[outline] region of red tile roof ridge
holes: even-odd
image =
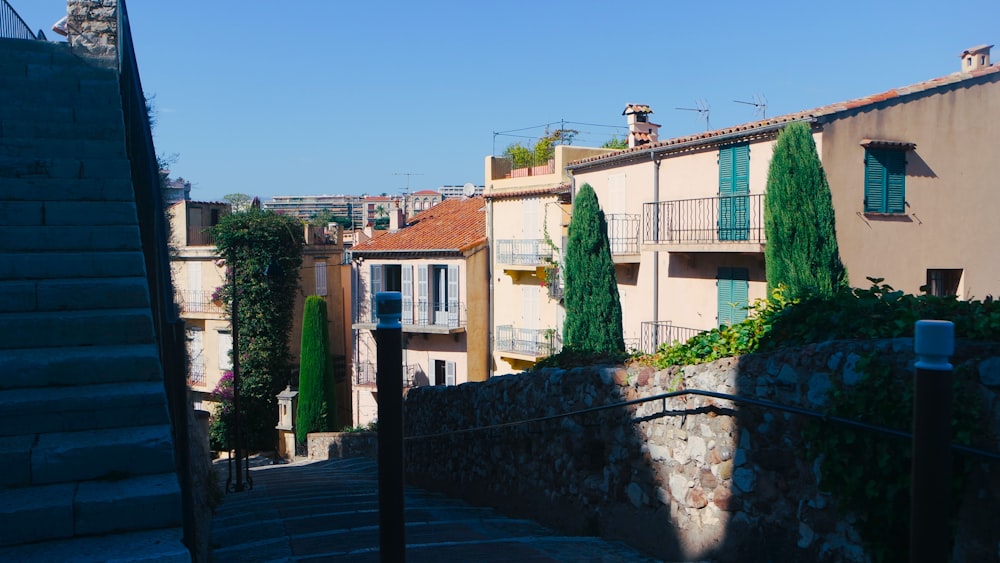
[[[439,252],[444,251],[463,252],[486,242],[486,227],[484,198],[479,197],[446,199],[437,205],[414,216],[406,226],[394,232],[384,231],[381,236],[356,245],[353,250],[355,254],[390,252]]]
[[[701,133],[661,140],[637,147],[585,158],[573,162],[572,164],[584,164],[597,162],[630,153],[638,153],[650,150],[694,141],[707,140],[743,131],[750,132],[767,126],[830,115],[845,111],[859,108],[912,94],[929,91],[933,89],[1000,72],[1000,63],[991,66],[967,72],[956,72],[909,85],[866,96],[833,103],[806,110],[780,115],[775,117],[718,129]]]

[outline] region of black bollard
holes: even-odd
[[[401,311],[402,305],[400,292],[378,292],[375,298],[375,305],[378,322],[375,333],[377,349],[377,366],[376,381],[378,397],[378,464],[380,561],[384,563],[403,563],[405,559],[404,474],[403,455],[402,400],[403,385]]]
[[[913,424],[913,444],[911,474],[910,557],[911,562],[949,562],[951,501],[951,456],[952,366],[949,361],[954,351],[954,324],[948,321],[929,321],[916,322],[914,343],[916,352]]]

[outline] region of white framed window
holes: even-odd
[[[223,331],[217,331],[218,347],[218,369],[223,370],[231,370],[232,368],[231,354],[233,341],[231,332],[227,330]]]
[[[314,263],[315,289],[315,295],[320,296],[327,296],[327,273],[326,269],[327,265],[325,261],[318,261]]]

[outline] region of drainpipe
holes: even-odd
[[[494,327],[495,317],[494,310],[495,304],[494,273],[494,246],[496,243],[494,236],[493,223],[493,210],[494,200],[490,198],[487,205],[488,253],[488,263],[487,268],[489,279],[489,306],[487,354],[487,367],[488,378],[494,375],[493,367],[494,339]]]
[[[651,159],[654,165],[653,190],[653,199],[654,203],[653,214],[653,227],[654,241],[658,241],[659,237],[659,210],[658,206],[659,198],[659,181],[660,159],[657,159],[654,152],[650,151]],[[658,315],[659,305],[658,301],[659,285],[659,250],[653,250],[653,268],[652,272],[653,278],[652,298],[653,320],[655,324],[659,319]]]

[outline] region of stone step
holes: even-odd
[[[46,433],[104,429],[122,426],[146,426],[169,423],[169,419],[166,408],[163,383],[159,382],[136,382],[67,387],[47,387],[0,390],[0,436],[14,437]]]
[[[26,103],[12,103],[0,105],[0,120],[28,120],[38,123],[50,122],[57,125],[74,124],[79,124],[93,125],[105,123],[116,123],[123,120],[121,107],[111,107],[113,106],[95,107],[76,105],[62,106],[49,106],[30,102]],[[5,131],[5,137],[15,137],[10,132]]]
[[[136,205],[129,201],[114,202],[48,201],[8,201],[0,210],[0,224],[11,226],[95,226],[134,225],[138,223]]]
[[[174,471],[173,448],[170,424],[160,425],[40,434],[31,449],[31,481],[33,485],[53,484],[100,479],[119,479]]]
[[[48,81],[41,83],[22,77],[0,76],[0,101],[3,105],[23,106],[32,105],[36,106],[55,107],[97,108],[108,109],[122,107],[118,81],[88,79],[62,80],[55,84]]]
[[[113,69],[94,66],[78,58],[66,58],[54,56],[50,62],[37,62],[0,59],[0,76],[8,76],[18,78],[25,78],[37,81],[51,81],[55,84],[62,80],[83,79],[105,80],[110,79],[117,81],[117,75]],[[0,51],[0,54],[10,54],[16,57],[13,53]]]
[[[63,252],[56,250],[39,253],[27,251],[19,252],[6,251],[0,261],[0,280],[83,278],[125,276],[145,276],[145,264],[143,254],[137,249],[125,251],[105,252]]]
[[[20,281],[0,281],[0,312],[60,311],[67,310],[82,310],[108,308],[109,304],[119,308],[138,308],[150,306],[147,279],[140,277],[130,278],[99,278],[79,280],[75,279]]]
[[[0,350],[0,389],[11,389],[48,386],[83,386],[101,384],[116,384],[136,382],[155,382],[162,386],[162,372],[157,345],[151,343],[142,345],[65,347],[59,348],[30,348],[15,350]]]
[[[0,546],[9,546],[42,541],[101,535],[110,533],[180,527],[181,523],[180,493],[176,475],[171,472],[141,476],[87,481],[79,483],[13,488],[0,491]]]
[[[120,116],[113,121],[84,123],[69,123],[43,119],[39,120],[27,119],[20,116],[15,116],[7,119],[0,118],[0,137],[23,138],[68,138],[82,140],[104,140],[111,141],[124,139],[124,122]]]
[[[69,203],[76,202],[134,202],[134,193],[130,179],[62,179],[40,178],[22,178],[15,182],[0,182],[0,201],[9,202],[27,201],[34,202],[48,201]]]
[[[11,252],[47,252],[74,251],[85,252],[141,250],[138,225],[97,225],[90,226],[0,226],[0,250]]]
[[[61,138],[45,137],[38,138],[30,137],[19,138],[7,136],[2,136],[3,141],[0,145],[0,157],[23,158],[70,159],[127,159],[124,139],[96,139],[84,140],[68,137]]]
[[[87,537],[10,547],[0,549],[0,560],[33,563],[47,563],[57,561],[72,561],[76,563],[123,563],[128,562],[139,563],[143,562],[156,563],[186,563],[191,561],[190,554],[181,541],[182,532],[178,529],[172,529],[113,534],[95,537]]]
[[[49,542],[38,544],[22,545],[0,549],[0,561],[72,561],[76,563],[139,563],[143,562],[156,563],[186,563],[191,561],[191,555],[181,541],[181,529],[170,529],[127,533]]]
[[[0,313],[0,333],[6,336],[0,340],[0,349],[38,348],[72,346],[98,346],[151,343],[155,338],[151,312],[148,308],[42,312]]]
[[[7,178],[16,179],[28,178],[79,179],[131,179],[130,165],[127,159],[121,158],[93,158],[87,159],[69,158],[27,157],[18,157],[0,156],[0,180]]]

